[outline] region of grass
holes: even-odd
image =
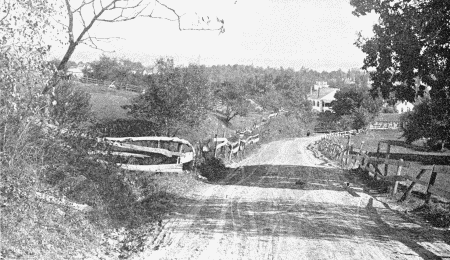
[[[444,152],[430,152],[423,141],[416,141],[411,146],[407,145],[403,146],[391,146],[390,154],[390,158],[398,160],[401,159],[411,162],[410,166],[402,169],[402,175],[407,175],[416,177],[423,165],[450,165],[450,154],[448,151]],[[427,187],[417,184],[415,184],[413,191],[414,196],[410,196],[409,200],[403,202],[403,206],[407,206],[419,216],[428,221],[433,225],[437,227],[450,227],[450,198],[445,198],[434,195],[434,202],[429,205],[424,205],[424,196]],[[350,142],[354,147],[359,149],[362,141],[364,141],[362,149],[367,151],[370,156],[377,156],[377,149],[379,141],[384,140],[392,140],[396,141],[400,144],[404,141],[401,131],[395,130],[371,130],[363,134],[359,134],[355,136],[351,136]],[[371,180],[365,180],[371,187],[388,193],[389,187],[393,184],[379,181],[375,181]],[[449,181],[442,181],[442,178],[448,178],[450,177],[439,175],[435,185],[438,188],[444,190],[450,190]],[[411,183],[411,181],[399,182],[399,192],[394,199],[394,201],[398,200],[406,189]],[[389,166],[387,175],[395,175],[397,170],[396,166]],[[427,171],[420,179],[428,182],[431,176],[431,171]],[[379,157],[385,157],[387,144],[382,144]],[[377,166],[381,172],[385,174],[385,165]],[[348,144],[346,138],[340,138],[340,142],[344,145]]]
[[[93,84],[74,83],[76,88],[85,91],[91,95],[91,100],[92,110],[94,114],[97,118],[102,120],[115,119],[123,119],[128,117],[125,110],[121,108],[121,106],[130,104],[131,100],[139,94],[133,92],[121,90],[111,89],[107,87]]]

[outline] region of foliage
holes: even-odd
[[[162,19],[167,21],[176,22],[179,30],[216,30],[222,33],[225,31],[224,26],[224,20],[219,18],[211,19],[207,16],[201,17],[195,13],[199,18],[197,24],[192,23],[192,27],[187,28],[182,26],[185,23],[180,19],[184,16],[177,13],[176,8],[172,8],[162,1],[136,0],[111,0],[107,1],[97,0],[76,2],[65,0],[62,5],[54,10],[63,10],[64,14],[53,17],[62,28],[66,34],[64,41],[67,46],[65,53],[57,68],[58,71],[63,71],[78,46],[84,44],[96,49],[100,49],[98,41],[108,41],[114,38],[109,36],[105,37],[98,37],[93,34],[92,28],[101,23],[111,23],[124,22],[140,18],[144,18]],[[42,93],[47,93],[51,86],[47,86]],[[155,10],[159,13],[161,12],[165,15],[153,15]],[[52,82],[58,82],[54,77]]]
[[[208,93],[209,87],[200,67],[191,66],[186,69],[175,67],[172,60],[167,60],[159,59],[156,65],[159,72],[147,79],[147,87],[144,93],[133,99],[132,104],[123,107],[128,110],[130,115],[139,120],[146,120],[152,123],[154,127],[154,131],[159,135],[174,136],[199,124],[204,116],[206,111],[204,106],[208,106]]]
[[[139,62],[134,62],[127,59],[121,59],[119,60],[102,55],[99,60],[95,61],[90,64],[90,69],[84,71],[85,75],[92,78],[104,81],[114,81],[116,86],[119,86],[124,84],[139,85],[143,84],[144,74],[143,76],[144,66]]]
[[[90,95],[82,90],[75,89],[70,82],[62,82],[55,88],[54,103],[55,104],[53,107],[51,116],[59,125],[78,124],[88,121],[91,115]]]
[[[408,143],[424,138],[428,138],[430,139],[429,143],[434,145],[439,143],[442,149],[443,149],[445,145],[450,143],[450,127],[448,123],[448,118],[450,115],[449,103],[445,104],[432,102],[431,99],[425,99],[415,105],[413,111],[406,113],[401,117],[402,125],[403,135]]]
[[[448,22],[448,14],[450,10],[450,4],[446,1],[437,0],[416,2],[407,0],[398,1],[388,0],[380,2],[372,0],[368,1],[352,0],[351,4],[355,7],[354,14],[358,16],[367,14],[373,11],[380,16],[379,23],[373,26],[375,35],[371,38],[367,39],[360,36],[356,44],[366,53],[363,69],[375,68],[375,72],[371,72],[371,77],[374,82],[372,91],[375,95],[380,90],[384,98],[388,98],[390,92],[395,92],[397,99],[413,102],[417,95],[422,96],[427,85],[432,87],[430,93],[432,99],[437,98],[441,90],[446,89],[450,82],[446,72],[449,67],[448,59],[449,57],[448,46],[450,31],[450,26]]]
[[[373,94],[381,92],[384,98],[388,98],[393,92],[397,100],[417,101],[419,97],[429,97],[432,101],[427,101],[416,110],[407,121],[411,124],[408,128],[415,127],[420,133],[412,133],[412,129],[405,129],[405,135],[409,141],[420,137],[428,137],[440,142],[448,142],[448,137],[446,133],[450,127],[449,113],[450,95],[450,78],[448,74],[450,67],[450,54],[449,50],[450,34],[450,25],[449,20],[450,2],[441,0],[419,1],[400,0],[402,1],[386,0],[380,2],[372,0],[368,1],[352,0],[351,4],[355,7],[354,14],[358,16],[363,15],[373,11],[379,15],[379,24],[374,25],[374,36],[368,39],[360,36],[356,44],[366,53],[363,69],[375,68],[375,71],[371,72],[371,77],[374,82],[372,90]]]
[[[208,179],[208,181],[218,181],[226,177],[227,174],[227,170],[224,164],[221,159],[213,157],[207,157],[198,167],[198,171],[199,169],[200,174]]]
[[[388,114],[396,113],[395,108],[390,106],[386,107],[383,107],[381,111],[381,113],[390,113]]]
[[[330,103],[336,115],[337,126],[340,130],[359,129],[366,127],[381,110],[383,101],[379,98],[371,98],[367,89],[360,89],[348,88],[337,92],[335,95],[335,100]]]
[[[368,112],[374,114],[374,115],[378,114],[381,109],[382,103],[382,99],[375,99],[370,96],[367,89],[361,89],[347,88],[339,91],[335,94],[335,100],[331,104],[334,112],[339,116],[352,114],[354,110],[362,107],[368,110]]]
[[[277,116],[270,119],[263,127],[260,131],[263,139],[272,141],[273,140],[279,140],[285,138],[292,138],[306,136],[307,131],[312,128],[312,122],[305,122],[304,119],[306,114],[303,115],[299,113],[288,112]]]
[[[225,81],[215,87],[214,96],[219,100],[221,104],[224,108],[219,110],[223,113],[225,117],[224,121],[227,125],[234,117],[238,116],[245,116],[248,112],[250,108],[250,104],[245,98],[245,94],[239,87],[237,83]]]

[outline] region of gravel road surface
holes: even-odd
[[[341,170],[315,157],[306,147],[319,136],[273,142],[264,145],[256,152],[230,169],[230,176],[220,184],[207,184],[202,189],[185,195],[185,199],[173,214],[163,221],[159,235],[149,244],[149,249],[136,256],[135,259],[313,259],[444,259],[450,259],[450,234],[448,230],[439,230],[417,222],[405,214],[393,210],[386,204],[378,201],[363,191],[363,187],[350,176]]]

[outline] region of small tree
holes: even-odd
[[[250,108],[250,103],[245,99],[245,95],[239,87],[237,83],[230,82],[226,81],[216,86],[215,95],[221,102],[224,109],[222,111],[225,117],[224,120],[228,124],[234,117],[238,116],[245,116],[248,112]]]
[[[202,105],[201,99],[205,96],[195,91],[201,89],[208,89],[207,82],[203,77],[201,73],[195,75],[189,74],[189,70],[174,66],[173,60],[167,60],[159,59],[156,64],[158,70],[157,74],[147,78],[147,87],[144,94],[140,95],[133,100],[131,105],[124,106],[130,115],[137,119],[150,121],[155,127],[154,131],[160,135],[174,136],[180,133],[183,129],[187,131],[198,124],[205,115],[205,109]]]
[[[450,143],[450,109],[448,105],[450,102],[444,104],[437,102],[433,102],[427,98],[416,104],[413,111],[403,114],[401,118],[402,124],[403,135],[408,143],[418,140],[421,138],[428,138],[430,146],[435,146],[439,143],[442,150],[446,144]]]

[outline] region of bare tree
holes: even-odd
[[[115,37],[103,38],[94,36],[89,33],[94,24],[101,23],[112,23],[129,21],[141,17],[166,20],[172,22],[176,22],[179,30],[213,30],[224,33],[224,20],[216,18],[216,22],[217,26],[213,27],[210,26],[211,20],[208,16],[198,18],[198,27],[183,27],[182,20],[183,14],[178,13],[175,9],[166,4],[160,0],[79,0],[75,6],[71,0],[64,0],[66,11],[66,21],[61,23],[68,36],[68,47],[62,59],[57,68],[58,72],[63,69],[71,57],[78,45],[84,44],[96,49],[99,49],[97,45],[98,41],[113,39]],[[155,14],[158,9],[165,9],[170,16],[162,16]],[[56,84],[55,79],[53,83],[46,87],[43,92],[44,94],[48,92],[50,88]],[[75,32],[75,26],[80,26],[79,33]]]

